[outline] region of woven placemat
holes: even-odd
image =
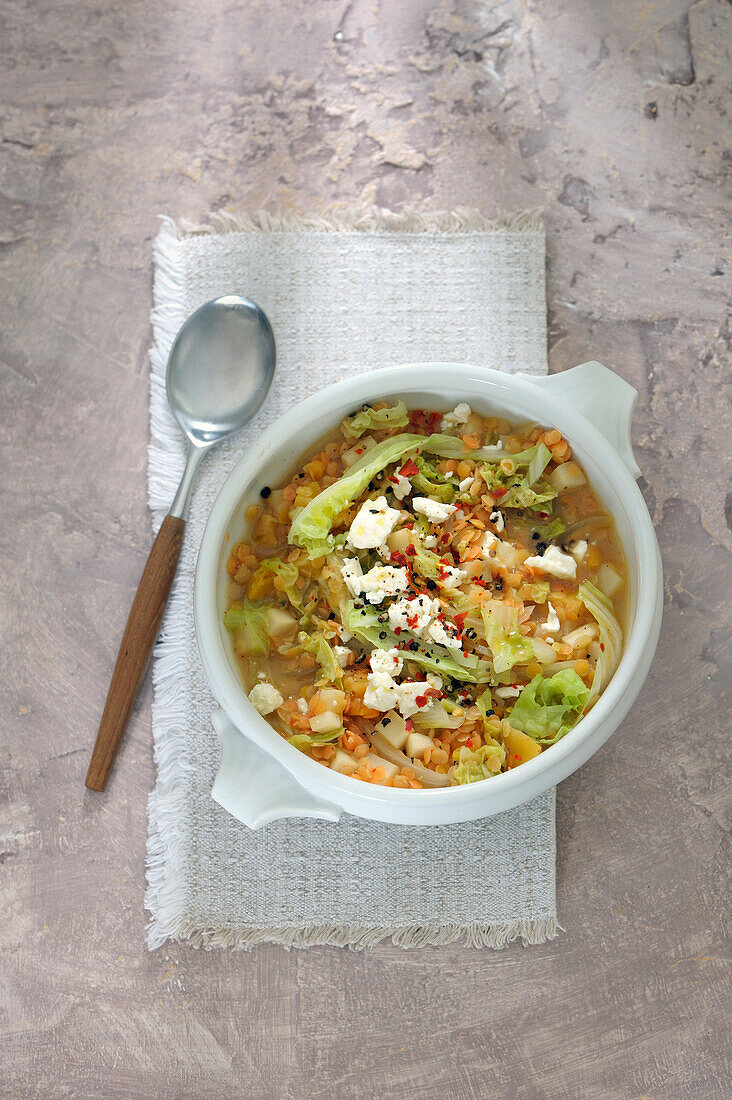
[[[154,659],[153,727],[157,780],[149,805],[148,879],[149,945],[153,948],[172,938],[201,946],[251,946],[266,941],[294,947],[329,943],[363,948],[386,937],[410,947],[456,941],[498,947],[517,938],[537,944],[556,934],[554,794],[549,792],[528,805],[480,822],[428,828],[384,825],[344,815],[338,823],[308,820],[279,820],[254,833],[232,818],[209,796],[221,754],[209,717],[215,705],[201,668],[195,641],[192,610],[193,573],[203,528],[215,495],[241,452],[285,409],[344,375],[402,362],[436,360],[463,361],[509,371],[546,372],[545,239],[540,219],[529,213],[494,222],[471,210],[425,215],[376,210],[324,218],[216,215],[206,227],[178,226],[166,219],[155,244],[155,291],[151,383],[150,503],[156,528],[172,500],[184,462],[184,442],[165,400],[165,367],[171,342],[186,317],[207,299],[235,291],[255,300],[268,313],[278,341],[278,369],[272,392],[254,423],[211,455],[200,474],[191,509],[179,571]]]

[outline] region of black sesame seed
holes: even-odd
[[[362,609],[361,611],[361,615],[363,616],[367,615],[367,613],[366,609]]]
[[[433,580],[427,580],[426,585],[427,589],[431,591],[434,591],[437,587],[436,582]]]
[[[378,617],[378,621],[383,624],[387,622],[388,620],[388,613],[386,612],[381,612]]]
[[[542,541],[538,541],[536,548],[538,555],[543,555],[547,549],[547,543]]]
[[[271,494],[272,489],[268,486],[264,486],[260,491],[260,495],[263,499],[267,499]]]
[[[379,634],[379,639],[382,640],[386,639],[387,635],[387,631],[381,631]]]
[[[537,532],[532,532],[531,536],[532,540],[538,540],[539,538],[539,533]]]
[[[328,620],[332,620],[335,619],[335,613],[336,612],[332,611],[327,615]]]
[[[412,652],[414,652],[418,651],[419,647],[418,642],[414,641],[410,643],[409,648]]]
[[[495,590],[500,591],[503,589],[503,580],[500,576],[495,579],[494,586]]]

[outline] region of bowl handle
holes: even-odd
[[[233,816],[251,829],[256,830],[277,819],[290,817],[315,818],[336,822],[342,815],[342,808],[312,796],[299,785],[286,769],[242,734],[230,721],[223,710],[219,708],[212,713],[212,722],[221,742],[222,754],[220,766],[212,790],[212,798]]]
[[[636,390],[615,373],[598,361],[590,361],[560,373],[541,377],[530,376],[530,381],[570,404],[583,415],[602,433],[617,452],[634,478],[640,477],[641,473],[634,456],[631,443],[631,420],[638,394]]]

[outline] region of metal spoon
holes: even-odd
[[[276,350],[273,332],[265,313],[255,303],[235,295],[227,295],[202,305],[183,325],[172,347],[167,364],[167,395],[171,407],[188,440],[187,462],[176,496],[153,544],[126,625],[86,779],[86,787],[103,792],[112,767],[157,636],[178,563],[190,493],[200,461],[214,445],[245,425],[258,412],[271,386],[275,370]]]

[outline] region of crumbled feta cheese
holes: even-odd
[[[361,590],[360,584],[363,574],[361,564],[357,558],[345,558],[341,567],[341,571],[343,579],[350,593],[355,597],[359,595]]]
[[[426,679],[430,686],[439,691],[442,690],[444,682],[442,678],[433,672],[426,672]]]
[[[490,521],[495,525],[496,529],[499,533],[503,532],[505,525],[505,520],[503,515],[500,510],[494,509],[490,515]]]
[[[412,490],[412,484],[408,477],[401,474],[395,474],[389,479],[395,496],[400,501],[404,499]]]
[[[297,703],[298,711],[303,715],[307,715],[309,712],[309,705],[306,699],[300,697],[297,699]]]
[[[349,655],[350,655],[351,651],[347,646],[335,645],[334,648],[336,659],[341,668],[346,668]]]
[[[463,493],[468,491],[474,482],[475,478],[471,475],[469,475],[459,482],[459,491]]]
[[[370,664],[373,672],[386,673],[392,676],[398,675],[402,671],[403,665],[403,660],[399,652],[396,648],[392,648],[387,651],[375,648],[370,655]]]
[[[418,711],[430,705],[433,697],[424,695],[430,686],[424,681],[408,681],[396,686],[399,695],[397,706],[403,717],[407,718]]]
[[[467,422],[472,412],[470,405],[466,403],[459,403],[454,409],[443,416],[441,423],[441,431],[446,432],[453,430]]]
[[[388,609],[389,622],[393,628],[407,629],[413,633],[420,635],[424,634],[433,618],[440,612],[440,605],[424,593],[416,596],[403,598],[396,601]]]
[[[423,538],[422,542],[424,547],[428,549],[434,549],[437,545],[437,540],[436,536],[432,535],[428,535]]]
[[[442,523],[458,510],[456,506],[432,500],[430,498],[418,496],[413,498],[412,503],[415,512],[426,516],[431,523]]]
[[[396,595],[400,592],[409,590],[409,583],[406,568],[387,565],[377,565],[368,571],[360,580],[360,591],[365,595],[368,602],[372,604],[379,604],[387,597]]]
[[[549,600],[547,606],[549,611],[546,621],[539,626],[539,629],[542,633],[551,634],[558,632],[560,628],[560,622],[556,610]]]
[[[462,649],[462,643],[457,627],[452,623],[439,619],[435,619],[429,626],[429,634],[433,641],[450,649]]]
[[[561,579],[572,579],[576,577],[576,562],[570,554],[565,554],[555,545],[551,545],[541,556],[537,555],[531,556],[525,560],[524,565],[537,571],[555,576]]]
[[[344,626],[340,625],[338,626],[340,638],[343,643],[347,643],[349,641],[353,639],[353,633],[345,628]]]
[[[520,695],[521,689],[513,686],[502,686],[494,689],[496,695],[501,698],[505,699],[517,697]]]
[[[481,556],[484,560],[496,556],[496,551],[501,541],[491,532],[486,531],[481,542]]]
[[[588,544],[587,540],[579,540],[572,545],[570,549],[571,554],[577,564],[581,564],[588,552]]]
[[[440,565],[439,583],[445,588],[452,589],[457,587],[466,580],[468,575],[466,571],[452,566]]]
[[[277,689],[270,683],[265,681],[256,684],[249,693],[249,699],[257,711],[262,715],[268,715],[284,703],[283,697]]]
[[[350,528],[347,538],[348,544],[357,549],[365,549],[377,547],[384,542],[395,526],[400,514],[398,510],[389,507],[383,495],[373,500],[366,501],[359,510]]]
[[[398,686],[389,674],[384,672],[370,672],[368,676],[368,682],[364,698],[365,705],[380,711],[387,711],[396,706],[399,699]]]

